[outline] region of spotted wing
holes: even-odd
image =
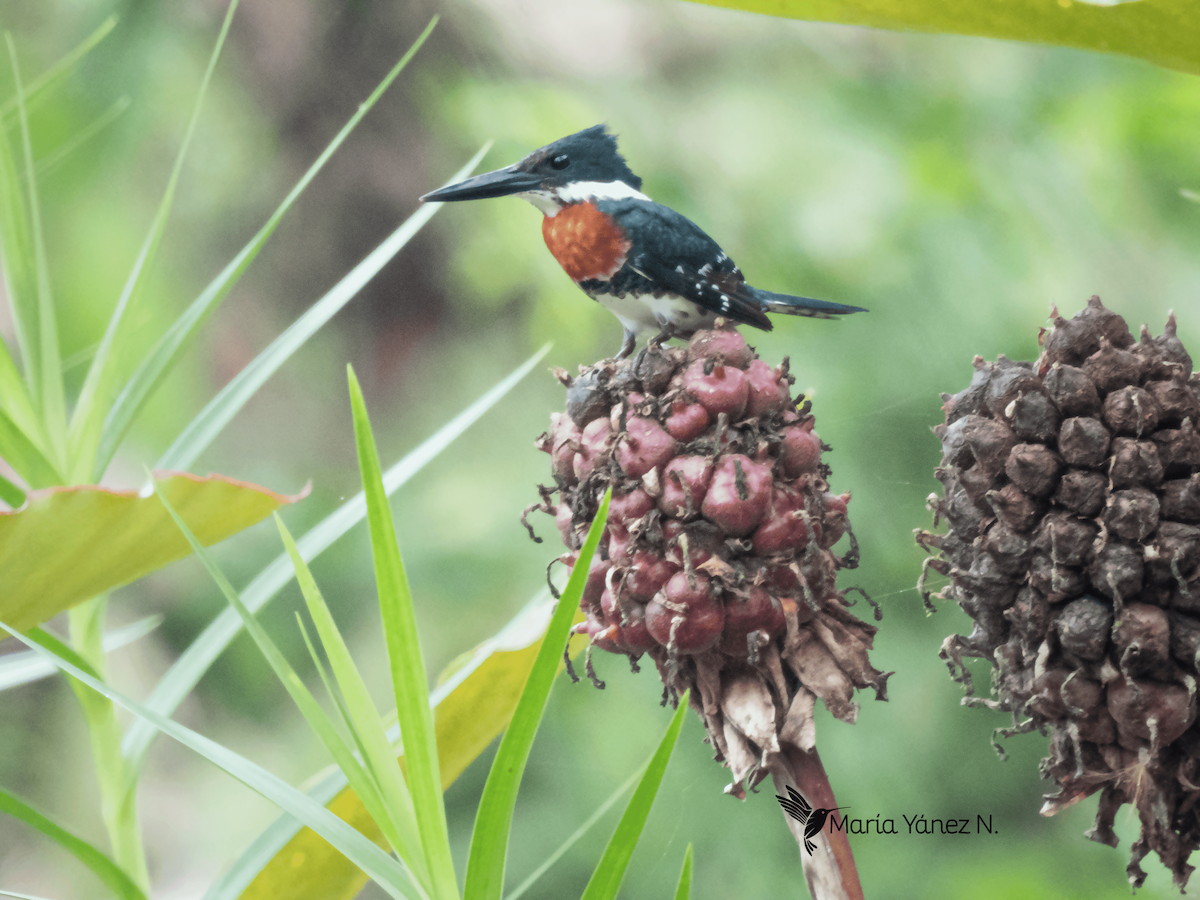
[[[759,301],[735,264],[707,234],[690,220],[666,206],[651,201],[630,199],[603,201],[596,204],[624,230],[631,245],[624,271],[613,280],[648,282],[627,288],[679,295],[716,314],[769,331],[772,327]]]

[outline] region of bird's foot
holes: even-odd
[[[625,359],[631,355],[636,345],[636,333],[626,328],[624,334],[623,343],[615,359],[620,360]]]

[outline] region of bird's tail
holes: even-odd
[[[752,292],[767,311],[812,317],[825,318],[868,310],[860,307],[809,298],[781,294],[754,288]]]
[[[816,848],[815,844],[811,840],[805,839],[804,844],[805,848],[811,857],[814,852]]]

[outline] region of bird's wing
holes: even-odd
[[[600,201],[597,205],[621,227],[632,244],[627,264],[656,286],[683,297],[706,309],[730,319],[768,330],[772,327],[759,301],[734,262],[723,252],[718,244],[693,222],[670,208],[651,201],[629,200]]]

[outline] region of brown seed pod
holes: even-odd
[[[927,566],[950,576],[939,597],[953,598],[975,622],[971,635],[947,637],[941,654],[970,693],[974,689],[962,657],[976,655],[994,662],[993,698],[986,703],[1018,717],[1006,735],[1042,729],[1051,740],[1040,771],[1059,786],[1042,810],[1049,815],[1098,790],[1102,797],[1090,837],[1115,846],[1114,817],[1124,802],[1136,806],[1143,828],[1128,871],[1135,888],[1145,876],[1137,862],[1153,849],[1183,888],[1192,870],[1187,858],[1200,844],[1200,809],[1191,786],[1200,784],[1200,727],[1195,720],[1200,664],[1200,385],[1171,315],[1165,333],[1155,339],[1145,327],[1135,345],[1122,319],[1094,298],[1071,320],[1055,315],[1034,370],[1041,384],[1029,383],[1018,363],[975,361],[971,388],[945,402],[946,424],[936,429],[944,455],[937,473],[945,491],[930,504],[949,526],[946,535],[920,534],[920,543],[936,555]],[[969,436],[1004,433],[996,425],[1011,429],[1016,439],[1000,473],[980,461]],[[1021,385],[1020,393],[1002,411],[989,401],[1005,393],[998,377]],[[1046,398],[1060,418],[1055,422],[1038,397]]]

